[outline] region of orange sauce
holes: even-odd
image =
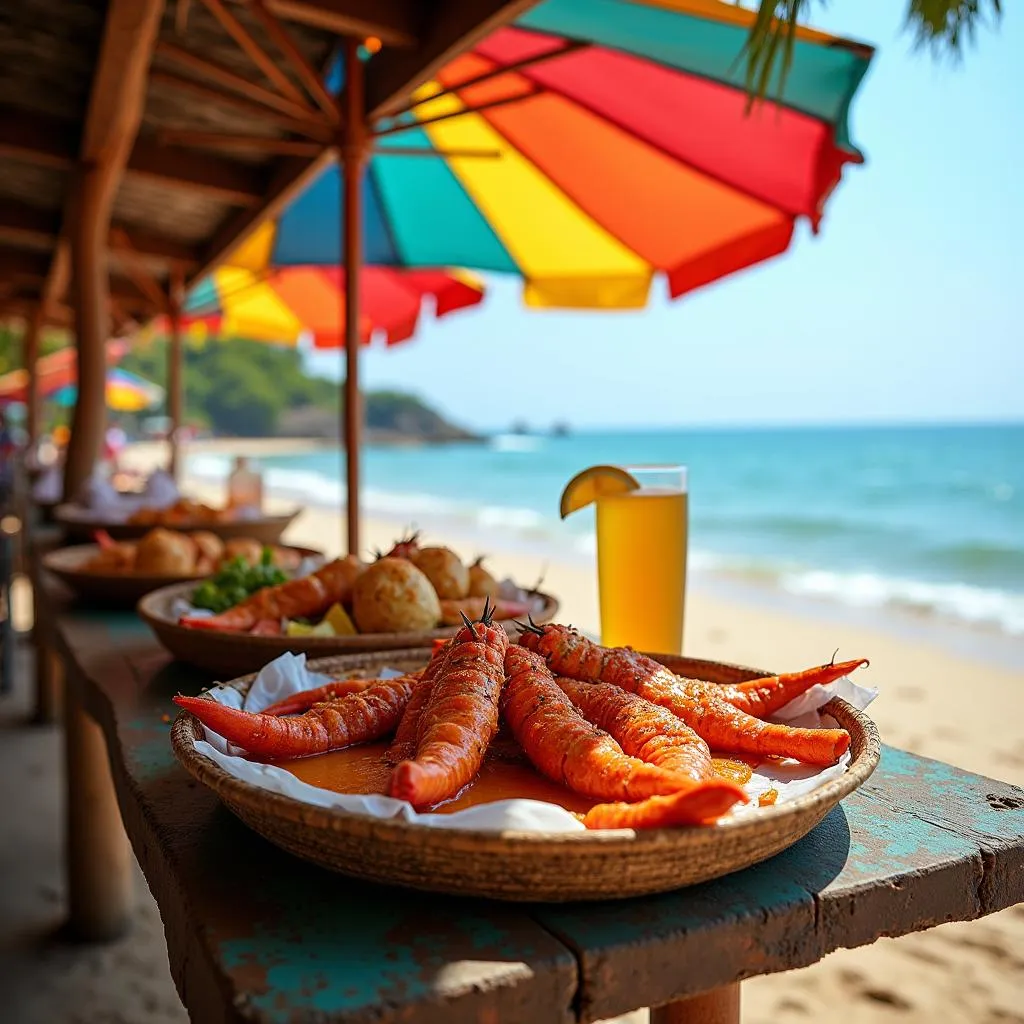
[[[584,813],[599,801],[578,794],[550,780],[538,773],[511,740],[501,735],[490,746],[479,774],[454,798],[432,809],[438,813],[452,813],[475,806],[507,799],[533,799],[558,805],[572,812]],[[276,764],[309,784],[335,792],[354,794],[386,794],[392,765],[384,758],[388,743],[379,742],[308,757],[281,761]],[[712,767],[714,775],[745,785],[751,779],[754,767],[763,762],[762,758],[732,755],[713,758]],[[774,803],[778,792],[770,789],[758,799],[762,806]]]
[[[570,811],[584,813],[598,801],[577,794],[539,774],[522,754],[496,742],[489,750],[479,773],[456,797],[433,809],[439,813],[451,813],[479,805],[506,799],[533,799],[559,805]],[[277,762],[279,766],[309,784],[335,792],[358,794],[386,793],[391,766],[383,757],[387,743],[374,743],[314,756]]]
[[[712,757],[712,770],[714,774],[742,786],[749,782],[752,777],[754,769],[763,759],[751,757],[746,759],[743,755],[731,755],[727,757]]]

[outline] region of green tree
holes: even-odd
[[[337,409],[338,387],[325,379],[309,376],[304,372],[301,354],[295,349],[236,339],[198,344],[185,343],[183,355],[183,376],[186,421],[212,427],[218,433],[245,436],[266,436],[276,432],[281,414],[288,409],[308,407]],[[159,339],[136,347],[126,355],[121,364],[124,368],[166,386],[167,342]]]

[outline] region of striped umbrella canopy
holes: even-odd
[[[203,279],[191,293],[183,311],[182,322],[186,329],[200,325],[213,333],[259,341],[294,344],[305,334],[311,335],[315,348],[340,348],[344,342],[344,271],[338,267],[295,267],[258,273],[238,267],[224,266]],[[360,279],[361,343],[367,344],[376,337],[393,346],[414,336],[425,299],[431,298],[436,317],[480,303],[484,295],[484,284],[466,272],[433,270],[397,270],[385,267],[367,267]],[[268,224],[247,244],[250,251],[265,246],[272,229]]]
[[[116,368],[108,371],[106,382],[106,403],[108,408],[120,412],[140,412],[154,407],[164,402],[164,391],[160,386],[126,370]],[[72,383],[59,388],[50,394],[44,393],[44,397],[60,407],[72,407],[77,399],[77,385]]]
[[[449,63],[414,94],[406,109],[371,126],[375,144],[361,188],[364,261],[368,264],[411,267],[456,265],[522,275],[527,305],[543,307],[627,308],[645,305],[653,275],[663,272],[675,297],[787,250],[797,218],[805,217],[815,230],[844,166],[864,159],[849,137],[849,106],[873,56],[871,47],[799,28],[783,92],[771,81],[766,100],[749,108],[741,56],[755,13],[717,0],[544,0]],[[338,165],[324,173],[275,223],[272,238],[231,260],[252,270],[310,264],[337,266],[341,260]]]
[[[801,27],[763,102],[749,103],[743,57],[756,12],[716,0],[543,0],[445,65],[400,108],[364,123],[364,66],[373,54],[349,41],[336,77],[344,118],[338,165],[331,166],[266,229],[258,244],[246,245],[229,262],[259,274],[288,266],[346,266],[349,272],[345,392],[348,550],[359,551],[358,288],[362,264],[399,267],[459,266],[521,275],[528,306],[620,309],[644,306],[655,274],[665,274],[671,295],[678,296],[786,251],[801,216],[816,230],[845,165],[864,161],[848,134],[848,111],[873,54],[871,47]]]
[[[37,359],[34,369],[37,382],[37,393],[41,395],[51,395],[60,389],[77,381],[76,349],[71,345]],[[0,403],[15,401],[25,402],[28,398],[30,380],[28,370],[21,368],[0,376]],[[114,366],[128,350],[128,344],[122,339],[112,339],[106,346],[107,366]]]

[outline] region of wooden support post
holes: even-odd
[[[740,983],[734,983],[688,999],[679,1000],[651,1010],[650,1015],[650,1024],[740,1024]]]
[[[32,721],[38,725],[53,725],[61,719],[63,708],[63,665],[54,650],[45,611],[40,602],[40,588],[33,583],[34,618],[33,623],[33,635],[35,666],[35,704]]]
[[[360,456],[362,425],[362,400],[359,387],[360,299],[362,252],[361,207],[361,184],[367,156],[368,134],[364,116],[363,71],[357,39],[347,39],[345,43],[345,114],[339,149],[342,175],[344,235],[343,239],[346,373],[344,397],[344,423],[343,440],[346,462],[347,543],[349,554],[358,555],[360,548]]]
[[[107,264],[107,246],[113,202],[141,121],[146,90],[146,77],[164,6],[164,0],[110,0],[106,5],[104,31],[92,84],[88,109],[82,129],[76,189],[66,205],[63,233],[70,237],[78,344],[78,391],[65,467],[64,500],[73,499],[92,472],[101,449],[105,426],[106,343],[109,329],[109,278]]]
[[[109,281],[106,243],[109,230],[109,216],[117,177],[101,166],[86,166],[80,172],[78,199],[70,230],[77,343],[77,398],[73,414],[64,475],[64,501],[73,501],[92,473],[101,452],[106,423],[105,382],[106,374],[106,343],[109,333]]]
[[[168,315],[170,331],[168,348],[167,385],[167,407],[170,424],[169,436],[170,448],[169,468],[172,477],[177,481],[181,463],[181,455],[180,451],[183,421],[183,377],[181,325],[181,310],[183,298],[180,274],[172,272],[170,291],[168,298]]]
[[[107,756],[106,744],[101,729],[88,715],[82,705],[78,686],[68,679],[65,694],[65,728],[66,832],[69,929],[75,937],[90,941],[109,941],[122,935],[129,925],[133,901],[133,882],[130,845],[121,820]]]

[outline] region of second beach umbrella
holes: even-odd
[[[337,267],[292,267],[256,273],[236,266],[220,267],[195,287],[181,314],[184,328],[200,323],[219,335],[295,345],[303,334],[310,334],[315,348],[341,348],[344,343],[344,271]],[[393,346],[414,336],[425,299],[432,299],[436,317],[477,304],[484,298],[484,285],[466,272],[433,270],[398,270],[386,267],[366,267],[360,281],[360,342],[367,344],[376,337]],[[260,232],[250,245],[262,246]]]

